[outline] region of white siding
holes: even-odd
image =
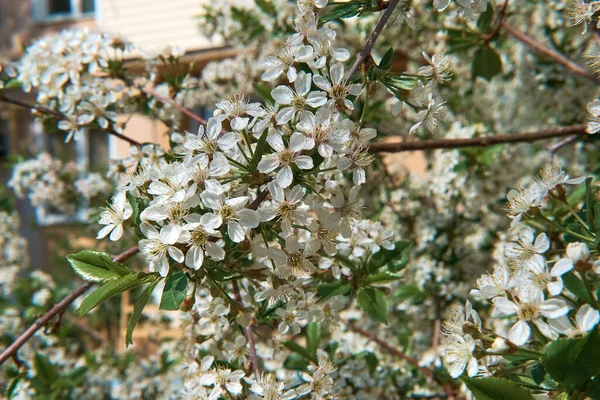
[[[223,42],[219,39],[210,39],[203,36],[198,28],[199,22],[197,17],[201,11],[201,4],[212,0],[97,0],[97,21],[101,30],[121,35],[132,42],[139,48],[148,51],[160,48],[166,45],[173,45],[181,47],[188,51],[207,49],[222,46]]]

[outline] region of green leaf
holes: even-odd
[[[133,332],[140,318],[149,298],[154,290],[156,286],[161,280],[160,276],[156,276],[149,284],[141,294],[135,303],[127,325],[126,340],[126,346],[133,344],[132,337]]]
[[[386,271],[382,271],[375,274],[368,276],[366,280],[367,284],[384,284],[393,282],[398,280],[402,278],[402,276],[391,272]]]
[[[262,156],[267,148],[268,144],[267,139],[269,129],[265,129],[259,139],[256,146],[252,160],[252,164],[255,168],[261,160]]]
[[[390,72],[383,77],[379,79],[383,85],[387,87],[391,92],[395,94],[403,90],[413,90],[417,87],[419,80],[418,78],[413,76],[399,75],[392,75]]]
[[[267,103],[272,104],[275,102],[271,94],[272,88],[271,86],[263,83],[254,83],[253,86],[255,90],[257,95],[264,101]]]
[[[588,384],[586,394],[590,399],[595,400],[600,400],[600,377],[596,377]]]
[[[126,275],[117,279],[108,281],[98,288],[83,300],[77,312],[79,316],[82,316],[103,302],[114,296],[136,287],[155,278],[155,274],[145,274],[140,272]]]
[[[207,270],[207,274],[210,278],[215,280],[218,281],[227,281],[240,278],[242,275],[238,273],[219,268],[210,268],[208,269]]]
[[[349,18],[353,17],[357,15],[362,11],[363,5],[362,3],[352,2],[348,2],[347,4],[343,4],[338,6],[333,9],[333,11],[320,17],[320,22],[324,23],[335,20],[345,18]]]
[[[580,279],[572,272],[568,272],[562,275],[562,279],[566,288],[575,295],[582,300],[594,307],[595,303],[592,295],[587,288],[584,282]]]
[[[307,358],[295,353],[288,355],[283,364],[283,367],[287,369],[303,371],[306,370],[310,362]]]
[[[480,33],[462,29],[463,28],[447,28],[446,31],[447,38],[446,42],[448,47],[447,53],[456,53],[467,50],[473,47],[480,45],[482,41],[481,38]]]
[[[480,15],[477,21],[477,26],[480,31],[486,33],[488,32],[492,22],[494,18],[494,11],[492,7],[488,6],[485,12],[481,14]]]
[[[544,367],[541,363],[537,363],[532,367],[531,372],[532,377],[534,381],[537,385],[539,385],[543,383],[545,379],[546,371]]]
[[[116,279],[124,275],[134,272],[124,265],[113,261],[107,254],[101,252],[89,250],[84,250],[77,253],[68,255],[66,257],[72,268],[83,280],[94,282],[104,282]]]
[[[264,12],[269,15],[275,15],[277,11],[273,2],[265,0],[255,0],[256,5]]]
[[[139,218],[139,207],[138,203],[136,199],[131,192],[127,191],[127,199],[132,207],[131,223],[135,226],[139,225],[138,216]]]
[[[371,256],[367,265],[367,270],[370,272],[374,272],[386,265],[388,265],[388,269],[393,272],[396,272],[405,267],[408,262],[408,258],[410,253],[409,248],[411,245],[411,241],[397,241],[395,244],[394,249],[390,250],[382,248],[376,253]]]
[[[390,69],[392,65],[393,58],[394,52],[393,48],[390,48],[384,55],[380,61],[378,67],[380,70],[384,70],[386,71]]]
[[[474,56],[472,70],[473,78],[479,76],[489,81],[495,76],[502,72],[502,63],[500,55],[493,49],[487,46],[485,46],[477,49]]]
[[[188,279],[182,271],[175,271],[167,277],[163,291],[159,308],[161,310],[178,310],[181,304],[187,296],[188,288]]]
[[[360,308],[363,310],[374,319],[387,324],[388,304],[385,294],[378,289],[366,288],[359,291],[357,297],[357,302]]]
[[[464,383],[474,396],[475,400],[533,400],[533,398],[528,391],[517,384],[506,379],[492,378],[484,378],[480,379],[468,378],[462,378]]]
[[[318,360],[317,359],[316,354],[312,354],[309,350],[303,347],[297,343],[292,341],[286,341],[282,343],[282,344],[290,350],[302,356],[316,364],[318,364]]]
[[[593,329],[588,335],[580,339],[557,339],[550,343],[546,349],[544,356],[544,366],[553,379],[560,383],[567,390],[582,389],[591,378],[599,374],[600,370],[600,333],[597,329]]]
[[[57,369],[50,361],[47,357],[41,354],[36,352],[34,359],[34,365],[36,372],[36,377],[44,383],[49,385],[55,382],[58,378]]]
[[[351,287],[349,283],[342,281],[333,281],[335,282],[326,283],[321,285],[317,288],[317,292],[319,297],[319,302],[325,301],[333,297],[345,295],[349,293],[351,289]]]
[[[16,393],[14,392],[17,388],[19,383],[24,376],[25,375],[19,375],[13,379],[7,387],[5,393],[6,399],[11,400]]]
[[[416,285],[404,285],[397,289],[394,293],[394,298],[399,301],[405,301],[410,300],[414,302],[414,303],[418,303],[422,301],[427,297],[427,293],[422,290]]]
[[[321,338],[321,328],[319,324],[312,322],[307,325],[306,332],[307,350],[316,357],[316,351],[319,346]]]

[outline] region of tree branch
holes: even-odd
[[[250,358],[252,369],[256,379],[259,380],[260,378],[260,371],[252,329],[252,320],[244,329],[246,338],[248,343],[250,354]],[[241,305],[239,306],[244,307],[244,303],[236,280],[232,280],[232,284],[236,301]]]
[[[355,325],[351,322],[347,322],[347,326],[354,332],[376,343],[391,354],[404,360],[412,366],[422,372],[427,378],[432,379],[442,386],[448,398],[453,400],[454,396],[455,390],[449,383],[440,381],[432,369],[421,366],[416,360],[395,347],[394,347],[387,342]]]
[[[67,120],[68,118],[62,113],[58,111],[34,104],[30,104],[26,102],[17,99],[7,98],[0,90],[0,101],[36,111],[43,114],[48,114],[53,116],[60,120]],[[113,128],[109,127],[103,130],[115,136],[120,139],[126,141],[135,146],[141,147],[141,143],[138,142],[116,131]]]
[[[370,144],[369,151],[373,153],[386,152],[390,153],[421,150],[442,149],[449,149],[469,147],[485,147],[500,144],[526,142],[530,142],[573,135],[585,135],[586,124],[579,124],[568,126],[545,129],[534,132],[497,135],[463,139],[418,140],[402,142],[392,142],[388,143],[382,142]]]
[[[501,24],[504,29],[515,38],[530,47],[534,50],[545,55],[561,64],[574,73],[580,76],[598,83],[598,78],[587,69],[581,66],[557,51],[546,47],[531,37],[513,27],[505,21],[502,21]]]
[[[390,0],[386,9],[384,13],[373,31],[367,41],[365,46],[358,56],[354,64],[348,73],[348,77],[349,77],[356,73],[360,67],[366,59],[371,53],[372,48],[375,42],[382,31],[385,25],[388,21],[397,5],[398,5],[400,0]]]
[[[0,355],[0,366],[9,359],[15,356],[19,350],[38,330],[49,322],[52,318],[65,312],[69,305],[94,285],[92,282],[87,282],[81,286],[55,305],[48,311],[40,317],[24,332],[7,348]],[[138,253],[139,249],[137,245],[122,253],[113,259],[114,262],[121,262],[126,260]]]
[[[178,103],[173,99],[169,97],[165,96],[159,94],[154,91],[147,89],[143,89],[145,93],[155,98],[159,101],[166,104],[170,104],[184,114],[200,123],[201,124],[206,125],[207,121],[194,113],[189,109]]]

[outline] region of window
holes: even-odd
[[[93,16],[95,11],[95,0],[32,0],[32,10],[34,19],[38,21],[56,21],[66,19],[75,19]]]

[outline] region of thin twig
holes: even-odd
[[[348,77],[349,77],[356,73],[360,67],[366,59],[371,53],[372,48],[375,42],[382,31],[385,25],[388,21],[397,5],[398,5],[400,0],[391,0],[388,2],[388,6],[375,28],[368,39],[363,49],[358,56],[354,64],[348,73]]]
[[[531,142],[546,139],[555,138],[573,135],[585,135],[586,124],[578,124],[569,126],[552,128],[526,133],[507,134],[463,139],[420,140],[401,142],[383,142],[370,144],[369,151],[374,153],[383,152],[393,153],[398,152],[437,149],[448,149],[468,147],[483,147],[508,143]]]
[[[63,313],[67,309],[69,305],[88,290],[94,284],[91,282],[87,282],[81,286],[55,305],[48,311],[39,318],[25,331],[7,348],[0,355],[0,365],[17,354],[18,350],[41,328],[47,324],[52,318]],[[126,260],[138,253],[139,249],[137,245],[122,253],[113,259],[114,262],[121,262]]]
[[[265,188],[263,191],[258,194],[256,198],[247,208],[253,210],[257,210],[257,209],[261,202],[265,200],[269,193],[268,189]]]
[[[154,91],[147,89],[143,89],[147,94],[155,98],[163,103],[170,104],[184,114],[200,123],[201,124],[206,125],[207,121],[194,113],[189,109],[178,103],[173,99],[169,97],[165,96],[159,94]]]
[[[416,360],[392,345],[371,333],[366,331],[350,322],[346,324],[351,330],[376,343],[388,352],[406,361],[412,366],[420,371],[428,378],[434,380],[440,384],[444,390],[448,399],[453,399],[454,397],[455,390],[448,382],[443,382],[437,377],[432,369],[421,366]]]
[[[259,380],[260,378],[260,370],[256,350],[252,328],[252,321],[250,321],[248,325],[244,328],[246,337],[248,344],[250,353],[250,357],[252,369],[256,379]],[[243,300],[236,280],[232,280],[232,284],[235,298],[242,308],[244,307]]]
[[[58,111],[34,104],[30,104],[26,102],[16,99],[6,97],[4,94],[0,94],[0,101],[36,111],[43,114],[47,114],[51,115],[60,120],[68,120],[68,117],[62,113]],[[141,143],[122,134],[116,131],[111,127],[102,130],[115,136],[120,139],[126,141],[134,146],[141,147]]]
[[[502,23],[506,14],[506,12],[509,0],[505,0],[505,1],[501,9],[500,9],[497,21],[493,29],[487,34],[483,36],[484,41],[487,43],[498,33],[502,25]]]
[[[69,315],[66,315],[67,320],[77,328],[91,336],[95,340],[100,343],[104,343],[106,341],[103,335],[88,325],[81,321]]]
[[[505,21],[501,21],[501,25],[506,31],[518,40],[529,46],[536,51],[545,55],[561,64],[574,73],[578,75],[598,83],[598,78],[587,69],[581,66],[559,52],[544,46],[535,39],[513,27]]]
[[[428,368],[419,365],[418,361],[408,355],[397,348],[392,346],[387,342],[383,340],[371,333],[366,331],[350,322],[349,321],[348,327],[353,331],[378,344],[389,353],[401,358],[407,362],[412,366],[417,369],[421,371],[426,377],[431,378],[435,376],[432,370]]]
[[[561,148],[575,141],[578,137],[578,135],[572,135],[559,142],[548,147],[549,157],[551,162],[553,162],[556,154]]]

